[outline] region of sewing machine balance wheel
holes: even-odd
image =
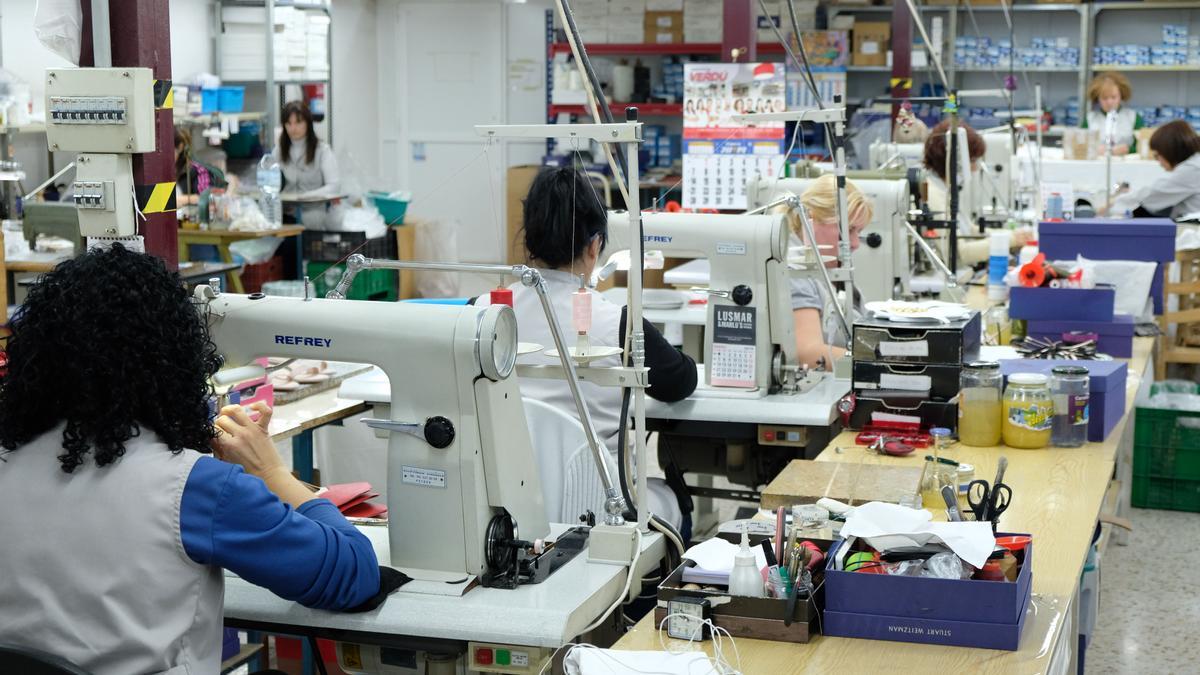
[[[502,573],[513,569],[517,566],[518,549],[510,545],[516,538],[516,523],[508,512],[502,512],[495,515],[489,523],[486,535],[485,560],[488,573]]]

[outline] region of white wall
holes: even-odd
[[[35,114],[40,116],[44,108],[44,76],[46,68],[67,67],[72,64],[43,47],[34,34],[33,23],[36,0],[0,0],[0,61],[4,68],[31,85]],[[171,29],[171,51],[173,80],[187,81],[198,72],[211,71],[213,67],[213,21],[211,0],[171,0],[169,6]],[[16,158],[23,163],[27,175],[26,188],[32,188],[49,176],[44,134],[23,134],[13,142]],[[55,163],[60,168],[71,160],[60,152]]]
[[[380,107],[378,103],[379,69],[377,30],[379,15],[377,0],[337,0],[333,3],[332,24],[332,109],[334,146],[346,174],[356,166],[367,188],[387,188],[386,184],[380,180]]]

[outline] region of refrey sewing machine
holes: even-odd
[[[910,205],[909,186],[905,180],[870,180],[850,179],[871,202],[873,207],[873,218],[861,234],[861,246],[853,254],[855,287],[860,293],[864,302],[893,299],[908,288],[911,267],[908,252],[909,237],[904,224]],[[787,194],[799,196],[810,186],[814,179],[783,178],[779,179],[754,179],[747,184],[748,205],[751,209],[769,204]]]
[[[351,361],[376,364],[391,378],[391,419],[368,421],[368,425],[389,431],[388,504],[391,563],[417,579],[487,576],[518,537],[532,542],[549,536],[540,483],[516,379],[510,376],[517,356],[516,323],[511,308],[496,305],[487,309],[374,302],[366,312],[361,303],[213,293],[201,286],[213,340],[229,365],[243,365],[260,356],[274,356]]]

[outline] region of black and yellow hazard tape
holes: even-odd
[[[145,215],[157,213],[172,212],[176,211],[176,182],[165,182],[152,185],[142,185],[136,186],[135,191],[138,210]]]
[[[890,88],[894,88],[899,87],[903,89],[912,89],[913,80],[910,78],[890,78]]]
[[[153,86],[154,100],[155,108],[159,110],[164,109],[173,109],[173,88],[171,80],[155,80]]]

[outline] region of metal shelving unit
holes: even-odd
[[[323,12],[332,19],[331,0],[322,0],[318,2],[305,2],[301,0],[213,0],[215,22],[214,31],[214,65],[217,73],[221,73],[221,40],[224,32],[222,8],[265,8],[266,16],[264,35],[266,47],[265,79],[246,80],[230,79],[225,82],[241,85],[263,85],[266,99],[266,117],[263,146],[268,152],[272,149],[275,141],[273,130],[280,125],[279,115],[283,104],[283,86],[294,85],[321,84],[325,86],[326,109],[323,116],[326,122],[325,140],[332,145],[333,139],[332,99],[333,95],[332,71],[334,55],[332,41],[333,29],[331,20],[326,39],[326,45],[330,74],[329,80],[276,80],[275,75],[274,23],[275,9],[286,7],[301,10]]]

